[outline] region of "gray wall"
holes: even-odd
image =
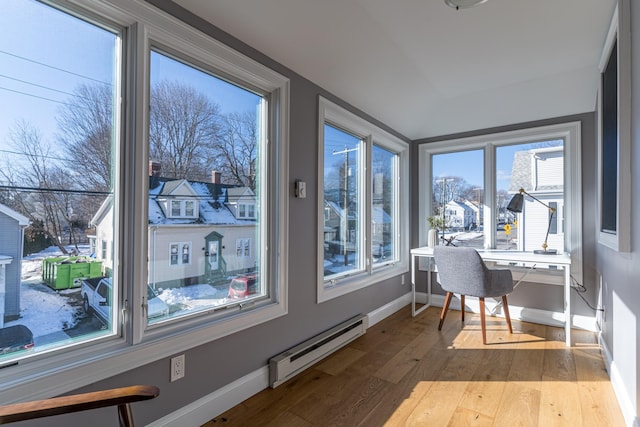
[[[169,380],[169,358],[161,360],[73,392],[89,391],[135,384],[152,384],[160,387],[161,393],[157,399],[134,404],[133,410],[136,421],[143,425],[179,409],[251,372],[267,365],[269,358],[331,327],[360,313],[367,313],[396,299],[410,291],[409,280],[403,286],[399,276],[321,304],[316,304],[317,226],[317,146],[318,96],[321,95],[348,108],[397,135],[397,133],[352,108],[329,93],[207,23],[166,0],[153,0],[148,2],[163,8],[206,33],[290,78],[291,82],[290,113],[290,159],[289,166],[290,188],[289,234],[291,238],[289,245],[289,315],[186,351],[186,377],[172,384]],[[80,414],[68,415],[33,422],[28,425],[64,426],[69,425],[113,426],[116,413],[114,408]],[[293,184],[297,178],[306,181],[308,192],[306,199],[293,198]]]
[[[588,290],[581,294],[586,300],[588,304],[578,296],[574,290],[571,294],[571,306],[572,314],[594,317],[596,312],[588,305],[595,307],[598,294],[598,283],[595,268],[595,237],[593,229],[595,223],[596,185],[596,122],[594,112],[582,114],[492,128],[419,140],[414,142],[413,153],[411,182],[415,184],[412,190],[413,199],[412,212],[418,212],[418,196],[417,191],[418,171],[418,146],[433,142],[481,135],[577,121],[581,121],[582,183],[583,215],[583,284]],[[509,303],[517,306],[562,312],[564,299],[562,286],[523,283],[509,297]],[[412,221],[412,230],[418,230],[420,218],[413,214]],[[413,247],[419,245],[417,233],[414,233]],[[445,294],[435,287],[433,292]]]
[[[640,218],[640,151],[640,81],[640,39],[640,32],[633,26],[640,23],[640,8],[637,2],[631,2],[632,73],[631,144],[631,253],[618,253],[602,245],[596,245],[596,268],[598,273],[602,275],[603,289],[603,303],[605,307],[605,315],[602,337],[611,353],[615,369],[619,373],[624,389],[636,418],[636,425],[640,425],[638,414],[640,406],[640,252],[640,227],[638,226]],[[597,232],[597,226],[593,226],[593,232]]]

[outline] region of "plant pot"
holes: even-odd
[[[438,237],[437,230],[433,229],[428,230],[427,242],[427,246],[429,247],[433,247],[437,246]]]

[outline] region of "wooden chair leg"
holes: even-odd
[[[461,295],[460,297],[461,301],[461,311],[462,321],[464,324],[465,318],[465,295]]]
[[[485,301],[484,297],[479,297],[480,309],[481,324],[483,344],[487,345],[486,344],[486,339],[485,318]]]
[[[441,312],[439,325],[437,330],[441,330],[443,323],[453,295],[451,292],[447,292],[445,299],[445,301]]]
[[[128,404],[122,404],[118,405],[119,423],[120,427],[134,427],[133,415],[132,414],[131,406],[127,403]]]
[[[513,333],[509,310],[507,300],[507,296],[505,295],[503,296],[502,297],[503,308],[505,316],[505,317],[509,330],[510,333]]]

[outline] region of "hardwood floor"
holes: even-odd
[[[407,307],[368,329],[366,334],[324,360],[275,389],[266,389],[205,424],[204,427],[225,425],[244,426],[497,426],[604,426],[611,427],[624,426],[624,420],[614,395],[594,333],[572,329],[573,347],[564,347],[564,329],[513,320],[514,333],[509,335],[504,318],[487,317],[487,345],[482,345],[479,315],[467,313],[464,326],[457,311],[450,311],[441,332],[437,330],[440,308],[432,307],[413,319]]]

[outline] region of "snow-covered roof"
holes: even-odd
[[[242,190],[242,194],[253,197],[253,193],[248,187],[237,187],[227,188],[216,184],[183,180],[176,180],[174,181],[167,181],[149,191],[149,223],[154,225],[203,224],[210,224],[227,225],[252,223],[256,221],[252,219],[237,219],[229,208],[227,202],[228,193],[232,191]],[[197,196],[199,218],[167,218],[162,208],[156,201],[164,195],[169,195],[181,186],[188,186],[189,192]]]
[[[29,224],[29,219],[23,215],[17,212],[5,205],[1,204],[0,205],[0,212],[12,218],[18,222],[20,226],[28,226]]]

